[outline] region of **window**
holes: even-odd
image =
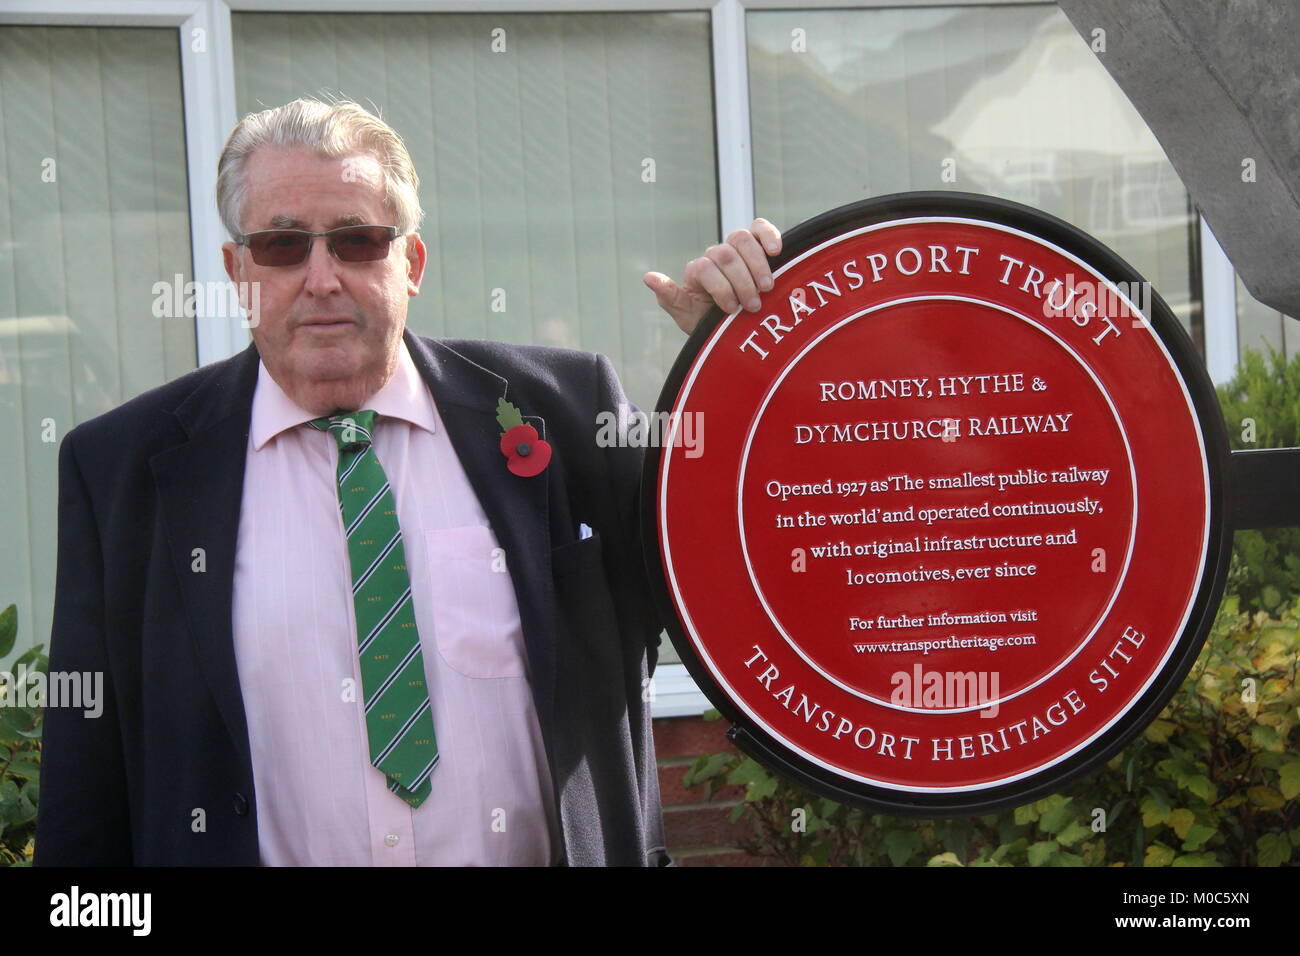
[[[155,315],[156,282],[182,288],[191,273],[189,206],[177,31],[173,29],[0,26],[0,183],[6,184],[0,208],[0,443],[6,450],[0,474],[0,606],[19,605],[18,655],[35,643],[48,643],[55,589],[58,444],[72,427],[196,366],[195,321],[174,309],[161,317]]]

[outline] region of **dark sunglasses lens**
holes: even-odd
[[[291,231],[267,232],[251,236],[248,241],[249,250],[255,263],[264,266],[285,266],[300,264],[306,257],[311,237],[303,233]]]
[[[384,227],[361,226],[344,228],[330,232],[331,246],[338,258],[343,261],[351,262],[372,261],[382,259],[387,256],[391,240],[389,230]]]

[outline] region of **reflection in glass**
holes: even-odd
[[[1192,265],[1197,233],[1189,197],[1156,140],[1089,47],[1054,5],[1008,5],[983,7],[751,12],[747,14],[756,211],[786,228],[832,207],[870,197],[911,190],[951,189],[988,194],[1028,204],[1065,219],[1106,243],[1149,280],[1199,340],[1200,302]]]

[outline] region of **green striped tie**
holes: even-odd
[[[348,543],[368,741],[372,764],[387,776],[389,789],[415,808],[432,792],[429,777],[439,759],[403,544],[393,494],[372,445],[375,411],[365,410],[310,421],[312,427],[333,433],[339,447],[337,479],[341,513]]]

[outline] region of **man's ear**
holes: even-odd
[[[250,303],[249,284],[243,280],[244,272],[244,261],[239,252],[240,248],[235,242],[231,241],[222,244],[223,264],[226,272],[236,291],[240,307],[251,314],[245,319],[253,323],[252,327],[256,326],[256,317],[250,313],[255,311]]]
[[[419,288],[427,262],[427,251],[418,233],[413,233],[405,237],[405,244],[406,260],[408,271],[408,296],[416,296],[419,292]]]
[[[242,258],[239,254],[239,246],[232,241],[222,243],[223,264],[226,272],[232,283],[238,286],[241,280],[243,269]]]

